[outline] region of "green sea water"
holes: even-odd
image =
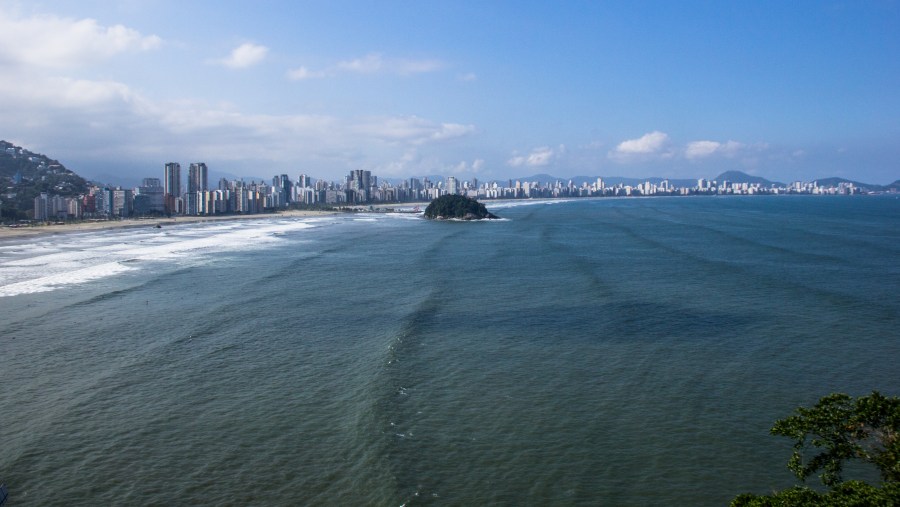
[[[518,202],[487,206],[504,220],[473,223],[427,221],[408,214],[360,214],[311,219],[267,219],[71,234],[0,242],[0,479],[10,487],[10,506],[104,505],[722,505],[741,492],[766,493],[795,483],[786,466],[792,442],[767,434],[774,420],[831,392],[900,394],[900,200],[893,197],[705,197]]]

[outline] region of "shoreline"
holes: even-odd
[[[6,226],[0,227],[0,241],[22,238],[101,230],[148,227],[153,229],[158,225],[162,227],[190,223],[220,221],[279,218],[331,216],[340,213],[335,211],[299,210],[286,210],[274,213],[237,215],[189,216],[166,217],[160,218],[111,220],[92,222],[83,222],[67,224],[31,226],[11,228]]]

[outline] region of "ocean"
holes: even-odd
[[[742,492],[767,493],[796,483],[786,466],[793,442],[767,433],[775,420],[832,392],[900,394],[900,201],[895,197],[750,196],[487,202],[500,221],[435,223],[410,214],[353,214],[306,218],[271,218],[96,231],[0,241],[0,480],[10,488],[9,507],[71,505],[723,505]]]

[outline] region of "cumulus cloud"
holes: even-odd
[[[162,40],[156,35],[144,35],[133,29],[120,25],[106,27],[91,19],[77,19],[49,16],[17,17],[0,8],[0,64],[6,63],[41,68],[74,68],[98,62],[122,53],[152,50],[161,46]]]
[[[507,160],[507,165],[514,167],[520,167],[524,166],[533,167],[541,167],[550,165],[558,154],[565,151],[565,147],[561,145],[558,150],[546,146],[533,149],[531,153],[524,155],[514,154],[511,158]]]
[[[720,146],[719,151],[728,157],[733,157],[738,155],[739,153],[748,148],[748,146],[742,143],[735,141],[730,140]],[[762,150],[768,147],[766,144],[758,144],[754,147],[758,150]]]
[[[288,78],[292,80],[319,79],[317,78],[333,77],[346,74],[393,74],[403,76],[433,72],[441,69],[445,66],[442,61],[431,59],[421,59],[423,60],[387,58],[378,53],[371,53],[363,57],[342,61],[324,69],[318,70],[311,70],[304,66],[289,70],[287,74]]]
[[[657,159],[666,159],[671,158],[674,154],[671,148],[668,135],[666,133],[658,131],[654,131],[644,135],[639,138],[622,141],[612,150],[608,152],[607,157],[613,160],[621,162],[642,161]]]
[[[764,149],[766,145],[757,145],[752,147],[740,142],[730,140],[723,143],[715,141],[704,140],[691,142],[687,144],[684,153],[685,158],[692,160],[702,159],[716,155],[731,158],[736,157],[746,152],[752,148],[759,150]]]
[[[91,67],[114,57],[161,48],[162,39],[121,25],[105,26],[91,19],[72,19],[54,16],[22,16],[9,14],[0,0],[0,130],[29,148],[52,153],[74,169],[90,176],[93,163],[122,170],[128,166],[145,170],[149,161],[203,157],[210,163],[227,164],[219,169],[264,175],[275,165],[304,166],[321,176],[338,175],[348,168],[369,167],[380,168],[382,163],[419,150],[424,154],[414,160],[399,159],[409,173],[417,167],[439,169],[448,165],[436,155],[452,150],[453,143],[476,132],[474,125],[410,116],[357,117],[325,114],[255,114],[227,104],[212,104],[200,99],[162,100],[146,94],[126,81],[108,78],[115,74]],[[320,71],[303,67],[290,71],[289,79],[310,79],[336,73],[391,73],[403,75],[434,71],[443,65],[435,60],[403,60],[370,55],[355,62],[351,60]],[[269,50],[264,46],[249,43],[238,46],[227,57],[214,63],[238,69],[257,64],[266,58]]]
[[[305,165],[323,177],[367,164],[378,169],[380,161],[396,159],[398,153],[418,148],[435,154],[441,146],[476,132],[472,125],[436,121],[414,116],[346,117],[330,115],[289,114],[255,114],[243,112],[236,108],[197,100],[159,101],[144,96],[124,83],[112,81],[33,76],[26,80],[0,80],[0,101],[5,105],[0,120],[0,131],[15,132],[17,137],[34,149],[51,149],[61,159],[93,159],[107,163],[112,159],[146,167],[148,160],[203,156],[211,163],[231,163],[244,167],[244,174],[251,174],[261,169],[258,161],[267,160],[277,164]],[[432,161],[434,168],[446,167],[438,161]],[[410,161],[404,168],[408,170],[415,168]]]
[[[650,154],[659,152],[664,148],[668,140],[668,135],[662,132],[654,131],[643,136],[637,139],[627,140],[620,143],[616,149],[617,153],[629,155],[634,154]]]
[[[229,56],[223,59],[213,61],[213,63],[220,64],[228,68],[235,69],[241,69],[249,67],[259,63],[267,56],[269,49],[265,46],[249,43],[244,43],[232,50]]]
[[[685,157],[689,159],[703,158],[713,154],[720,148],[721,143],[713,141],[696,141],[688,144],[685,150]]]

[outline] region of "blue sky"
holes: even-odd
[[[895,1],[847,2],[447,2],[135,1],[0,1],[0,138],[55,157],[82,175],[133,178],[161,175],[163,163],[205,161],[213,172],[268,179],[277,172],[338,180],[351,169],[368,169],[381,176],[400,177],[440,174],[489,180],[537,174],[697,178],[735,169],[781,181],[839,176],[872,183],[888,183],[900,178],[900,5]]]

